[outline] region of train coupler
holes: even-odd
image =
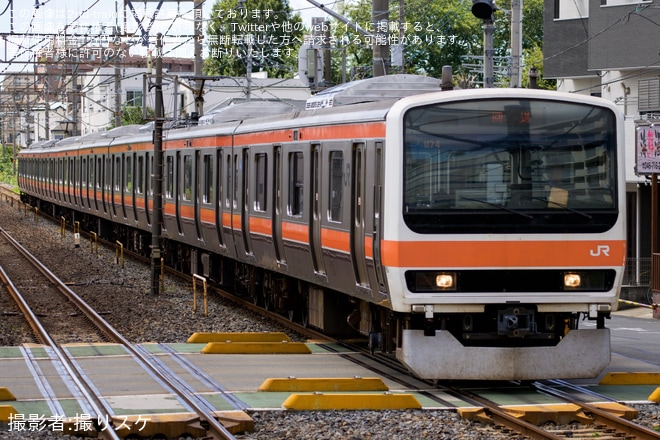
[[[498,319],[497,323],[498,331],[498,335],[505,336],[522,338],[530,334],[535,334],[538,332],[537,325],[535,321],[535,311],[521,307],[511,307],[503,310],[498,310]]]

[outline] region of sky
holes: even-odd
[[[13,21],[11,17],[11,8],[6,9],[10,0],[0,0],[0,33],[30,34],[49,33],[57,33],[68,24],[67,31],[87,35],[97,35],[117,24],[117,15],[119,15],[118,24],[123,27],[124,19],[123,6],[124,0],[13,0]],[[165,0],[157,19],[152,26],[150,35],[155,36],[159,31],[165,35],[165,52],[167,56],[190,57],[192,52],[191,44],[186,44],[187,36],[193,33],[193,2],[189,0],[178,3],[172,0]],[[25,63],[19,62],[29,60],[27,54],[47,44],[49,37],[25,37],[17,35],[7,37],[7,42],[0,41],[0,73],[20,71],[25,68]],[[304,24],[309,27],[311,23],[311,17],[327,17],[325,13],[304,0],[289,0],[291,7],[302,16]],[[147,26],[158,3],[154,1],[132,0],[133,6],[138,17],[143,20],[143,27]],[[127,8],[127,27],[130,32],[137,31],[137,24],[129,8]],[[209,18],[211,9],[216,0],[206,0],[202,7],[204,20]],[[132,54],[146,54],[146,49],[137,44],[131,50]],[[316,0],[320,3],[330,6],[334,0]],[[37,1],[40,6],[35,8]]]

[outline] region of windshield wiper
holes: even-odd
[[[564,204],[547,199],[549,198],[535,197],[523,195],[521,197],[528,198],[526,199],[541,201],[545,203],[554,205],[568,211],[579,215],[584,217],[588,219],[594,218],[590,215],[581,211],[571,208]]]
[[[460,196],[462,199],[481,203],[495,207],[499,209],[507,211],[529,219],[533,219],[534,217],[525,213],[491,202],[485,200],[470,198],[464,196]]]

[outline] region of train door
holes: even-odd
[[[153,173],[153,157],[147,151],[144,154],[144,165],[143,163],[145,188],[144,193],[144,204],[145,214],[146,220],[148,225],[151,225],[151,212],[149,208],[149,202],[153,195],[154,178]]]
[[[99,202],[98,198],[102,173],[101,160],[99,157],[93,156],[90,160],[94,162],[89,166],[93,167],[92,169],[93,177],[90,177],[90,188],[92,191],[91,195],[93,199],[94,203],[93,207],[98,213],[99,209]]]
[[[140,220],[139,211],[142,207],[138,205],[139,201],[144,201],[144,157],[142,154],[134,153],[134,179],[133,202],[134,218],[137,223]]]
[[[175,165],[176,175],[174,176],[174,180],[175,186],[173,195],[175,203],[175,215],[177,227],[178,235],[183,233],[181,218],[181,183],[180,181],[182,177],[182,163],[181,152],[177,150],[175,160],[176,160]]]
[[[315,272],[319,274],[325,274],[325,267],[323,259],[323,253],[321,239],[321,202],[320,198],[322,173],[321,175],[321,144],[312,144],[311,167],[310,166],[311,174],[310,178],[311,186],[311,201],[310,205],[312,209],[310,217],[311,222],[310,233],[310,243],[313,267]]]
[[[360,286],[369,287],[369,283],[365,257],[365,223],[364,218],[365,186],[364,182],[365,178],[365,143],[355,143],[353,146],[352,188],[351,201],[351,251],[356,282]]]
[[[137,200],[137,196],[139,192],[139,183],[137,166],[138,162],[137,155],[136,153],[132,153],[126,159],[131,161],[127,165],[127,172],[131,175],[127,177],[127,181],[129,186],[128,191],[129,199],[130,206],[133,213],[133,220],[137,222],[138,220]]]
[[[374,191],[373,194],[374,201],[373,208],[373,242],[372,247],[376,278],[378,282],[380,291],[385,293],[386,289],[385,280],[381,257],[382,220],[381,214],[383,193],[382,192],[382,142],[376,142],[375,155]]]
[[[65,157],[63,161],[63,192],[64,196],[63,199],[66,204],[71,204],[70,187],[70,158]]]
[[[80,160],[77,156],[72,158],[72,176],[71,174],[72,184],[73,202],[75,206],[79,206],[79,199],[80,177]]]
[[[65,157],[63,163],[63,184],[64,202],[70,204],[71,204],[70,185],[70,178],[71,158]]]
[[[273,152],[273,163],[274,171],[273,175],[274,183],[272,187],[273,192],[272,199],[274,202],[273,211],[272,234],[273,236],[276,259],[280,265],[286,265],[286,261],[282,236],[282,223],[283,219],[282,214],[283,209],[282,204],[282,149],[279,145],[274,147]]]
[[[201,213],[201,207],[200,198],[207,193],[201,190],[201,181],[205,186],[208,176],[205,172],[203,179],[200,179],[200,175],[202,171],[200,164],[200,150],[195,150],[192,174],[192,180],[193,178],[192,186],[194,194],[193,193],[192,198],[194,213],[194,221],[198,240],[202,240]]]
[[[84,207],[83,196],[83,183],[86,182],[86,178],[83,173],[83,158],[78,155],[75,159],[76,168],[75,166],[76,175],[76,179],[74,181],[75,193],[76,205],[82,208]]]
[[[219,147],[216,151],[215,164],[215,168],[217,171],[215,175],[215,181],[214,185],[216,189],[214,193],[214,202],[216,233],[219,246],[224,246],[223,225],[223,156],[222,151]]]
[[[253,253],[250,240],[249,219],[249,162],[249,154],[250,152],[249,148],[244,148],[242,152],[242,173],[240,174],[241,184],[241,198],[240,202],[241,210],[241,228],[245,254],[251,254]]]
[[[125,218],[129,217],[127,207],[135,213],[135,183],[133,180],[134,176],[133,171],[133,166],[136,164],[133,161],[133,155],[129,154],[122,154],[122,162],[124,181],[124,187],[121,193],[121,207]]]
[[[124,185],[125,187],[124,178],[125,180],[123,165],[124,155],[116,154],[113,161],[114,166],[113,171],[114,182],[112,186],[112,200],[113,216],[119,216],[122,212],[118,213],[117,204],[118,202],[122,211],[124,208]],[[126,216],[124,211],[122,218],[126,218]]]
[[[89,207],[88,191],[89,171],[89,165],[88,158],[89,157],[85,156],[80,159],[81,161],[81,169],[80,190],[81,208]]]
[[[103,207],[105,215],[110,213],[110,208],[109,204],[111,203],[110,197],[111,193],[112,177],[112,161],[111,157],[104,156],[103,187],[102,195],[103,199]]]

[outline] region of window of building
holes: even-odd
[[[562,20],[567,19],[574,19],[587,18],[589,15],[588,0],[554,0],[554,19]]]
[[[641,3],[653,3],[653,1],[647,1],[649,0],[644,1],[634,0],[600,0],[600,5],[603,6],[611,6],[632,5],[638,5]]]
[[[134,91],[128,90],[126,93],[126,100],[125,104],[128,106],[132,106],[141,107],[142,105],[142,91]]]

